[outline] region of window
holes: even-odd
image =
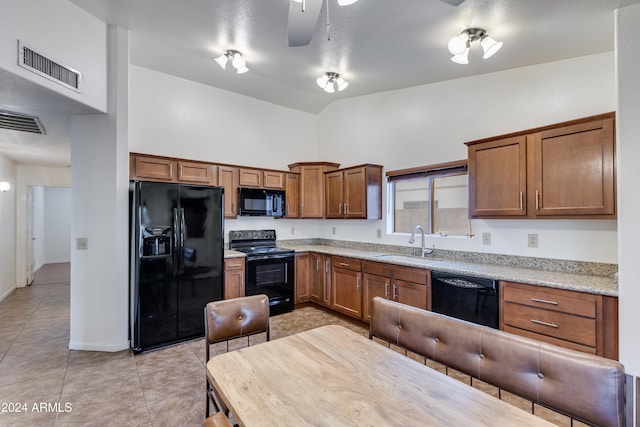
[[[420,225],[430,234],[449,236],[473,236],[472,225],[468,217],[468,195],[467,164],[466,160],[442,164],[388,172],[390,210],[392,233],[411,233],[416,225]]]

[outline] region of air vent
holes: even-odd
[[[44,134],[46,133],[38,117],[8,111],[0,110],[0,129],[4,129],[16,131],[21,131],[33,133]]]
[[[60,84],[77,92],[81,92],[81,73],[69,67],[61,65],[60,63],[48,58],[28,47],[19,41],[18,44],[18,65],[24,68],[34,72],[48,79]]]

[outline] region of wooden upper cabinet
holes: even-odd
[[[615,216],[615,155],[614,112],[517,133],[466,143],[468,147],[469,201],[469,215],[474,218],[551,218],[611,218]]]
[[[181,161],[177,161],[178,169],[178,174],[177,178],[178,182],[193,183],[205,185],[217,185],[217,166],[211,164],[195,162]]]
[[[536,215],[615,215],[614,125],[613,118],[609,118],[534,134],[530,138],[530,154],[532,161],[531,173],[535,186],[535,203]]]
[[[239,168],[239,185],[242,187],[262,187],[262,171],[258,169],[253,169]]]
[[[376,165],[363,165],[325,173],[325,200],[326,218],[381,219],[382,211],[381,205],[382,191],[382,166]]]
[[[286,208],[285,217],[290,218],[298,218],[300,215],[300,199],[299,195],[300,191],[300,174],[296,173],[287,173],[285,179],[285,190]]]
[[[163,182],[176,182],[176,176],[177,162],[171,159],[142,155],[132,155],[130,157],[130,180],[139,180]]]
[[[224,218],[237,218],[238,208],[237,204],[238,202],[239,172],[239,168],[227,166],[218,166],[218,182],[220,186],[224,187]]]
[[[297,163],[289,165],[290,171],[300,173],[300,189],[299,193],[300,201],[300,218],[323,218],[325,212],[324,208],[325,202],[325,177],[324,172],[335,170],[339,167],[339,164],[322,162],[324,163]]]
[[[469,212],[472,217],[505,215],[512,216],[526,216],[526,159],[526,136],[512,137],[475,145],[469,146],[468,153],[469,199]]]
[[[274,171],[264,170],[263,173],[263,183],[262,185],[264,188],[279,189],[285,190],[285,174],[282,172],[278,172]]]

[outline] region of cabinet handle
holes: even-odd
[[[539,192],[540,191],[536,190],[536,210],[540,209],[539,208]]]
[[[520,210],[523,210],[523,193],[521,190],[519,195],[520,199],[519,202],[520,204]]]
[[[545,300],[536,298],[530,298],[531,301],[539,303],[555,305],[558,305],[558,302],[554,301]]]
[[[232,267],[239,267],[243,264],[230,264],[227,266]]]
[[[346,202],[344,205],[344,214],[347,215],[348,213],[348,205]]]
[[[360,276],[356,276],[356,289],[359,290],[360,288]]]
[[[389,282],[385,282],[385,298],[388,298],[389,296]]]
[[[539,325],[548,326],[554,328],[558,328],[558,325],[556,324],[546,322],[534,319],[530,319],[532,323],[539,324]]]
[[[340,262],[342,263],[339,263],[340,266],[349,267],[350,265],[351,264]]]
[[[325,273],[328,273],[330,270],[330,265],[329,260],[328,258],[325,262]]]
[[[395,282],[393,285],[393,291],[392,300],[396,301],[397,299],[397,285]]]
[[[316,261],[316,271],[319,271],[319,258],[317,258]]]
[[[339,214],[342,214],[342,203],[339,203]]]

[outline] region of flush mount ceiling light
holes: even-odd
[[[472,43],[479,40],[484,52],[483,58],[486,59],[494,55],[502,46],[504,42],[498,42],[489,36],[484,28],[467,28],[458,36],[451,38],[448,43],[448,49],[454,56],[450,59],[454,62],[460,64],[468,64],[468,56],[471,44]]]
[[[328,93],[334,93],[337,86],[338,91],[342,91],[348,87],[349,83],[340,76],[340,74],[333,72],[327,72],[316,80],[318,86]]]
[[[246,66],[246,62],[241,52],[236,50],[228,49],[224,54],[214,60],[224,69],[226,69],[226,64],[230,59],[232,66],[236,69],[238,74],[243,74],[250,70]]]
[[[0,183],[0,194],[3,194],[7,192],[11,189],[11,186],[9,182],[3,181],[1,182]]]

